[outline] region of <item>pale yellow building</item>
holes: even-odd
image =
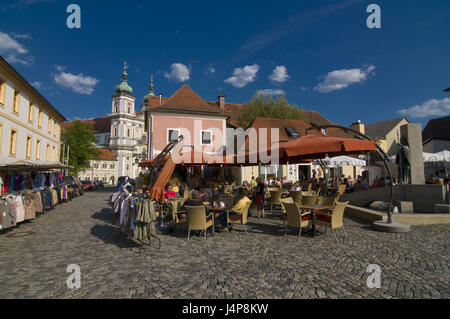
[[[61,136],[60,124],[66,120],[30,83],[24,78],[4,59],[0,55],[0,163],[4,164],[16,162],[22,160],[36,164],[43,164],[56,163],[60,161],[61,144],[60,140]]]

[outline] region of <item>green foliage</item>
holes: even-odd
[[[304,119],[304,115],[298,107],[297,105],[292,105],[288,103],[284,95],[280,95],[274,100],[272,96],[267,97],[263,94],[256,94],[250,101],[243,105],[242,111],[239,119],[240,127],[247,128],[256,117],[274,118],[283,119]]]
[[[70,147],[69,152],[69,165],[72,166],[70,173],[75,176],[80,172],[90,167],[89,160],[92,159],[98,159],[99,155],[99,151],[94,146],[97,141],[92,131],[92,125],[75,119],[70,127],[65,128],[61,135],[61,140],[65,145]]]

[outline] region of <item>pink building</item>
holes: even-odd
[[[221,99],[223,100],[225,96],[219,96],[219,103],[213,104],[204,100],[186,85],[184,85],[169,98],[162,101],[160,105],[150,107],[148,124],[150,132],[150,159],[161,152],[171,139],[178,139],[179,135],[183,135],[185,148],[212,154],[223,148],[226,143],[226,128],[228,116],[220,108]]]

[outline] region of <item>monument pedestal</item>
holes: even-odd
[[[410,184],[425,184],[425,176],[424,169],[423,152],[422,135],[421,124],[413,124],[409,123],[400,127],[400,137],[407,140],[410,152]]]
[[[398,233],[405,233],[410,231],[410,225],[405,223],[398,222],[394,222],[390,223],[382,221],[375,221],[377,222],[373,222],[372,226],[374,230],[381,231],[381,232]]]

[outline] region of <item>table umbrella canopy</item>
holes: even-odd
[[[268,158],[274,155],[273,160],[278,159],[279,164],[291,163],[290,164],[306,162],[316,159],[325,158],[331,156],[349,155],[351,154],[355,155],[364,152],[376,150],[376,142],[374,141],[335,137],[328,137],[308,135],[286,142],[282,142],[277,145],[274,145],[266,150],[261,150],[257,153],[245,153],[245,163],[241,163],[243,159],[239,160],[239,155],[236,155],[236,162],[245,165],[254,165],[259,163],[266,164],[271,164],[262,159],[265,154]],[[251,163],[253,158],[256,162]]]

